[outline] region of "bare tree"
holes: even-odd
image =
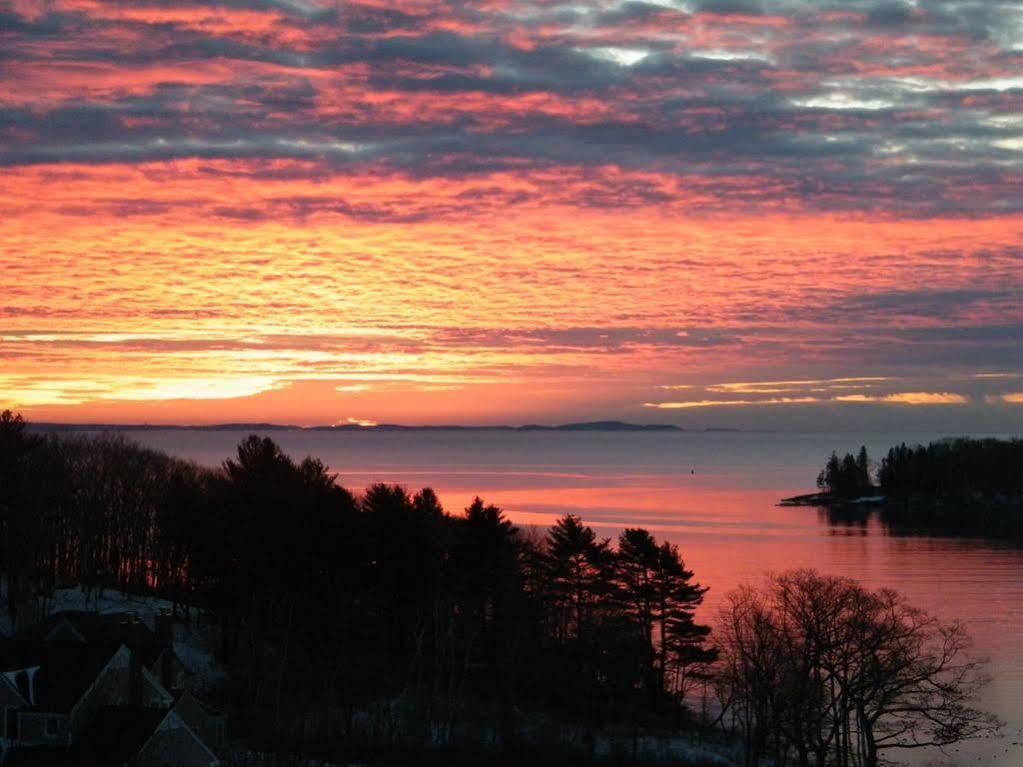
[[[775,718],[780,708],[776,696],[780,687],[780,666],[775,662],[781,653],[780,636],[771,611],[761,602],[759,593],[746,585],[728,595],[717,632],[720,657],[718,689],[722,705],[722,713],[730,718],[731,724],[743,737],[745,767],[754,767],[767,754],[770,734],[778,730]]]
[[[859,737],[864,767],[875,767],[882,751],[948,745],[987,734],[998,728],[997,720],[973,707],[976,692],[988,680],[981,672],[979,661],[969,658],[970,638],[960,623],[943,624],[923,611],[908,605],[893,591],[883,590],[865,595],[859,640],[854,647],[854,674],[850,680],[846,694]]]
[[[801,766],[877,767],[886,751],[943,746],[992,733],[1000,725],[994,717],[973,707],[977,690],[986,682],[978,661],[969,657],[969,638],[960,623],[945,624],[908,603],[893,590],[869,590],[850,579],[824,575],[811,570],[797,570],[774,576],[761,588],[744,587],[731,595],[722,609],[718,641],[723,655],[717,684],[723,707],[744,740],[747,765],[756,765],[767,754],[780,766],[793,759]]]

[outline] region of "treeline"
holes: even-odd
[[[914,495],[953,500],[968,500],[980,497],[1023,496],[1023,440],[954,438],[909,447],[904,443],[891,448],[876,468],[862,445],[857,454],[847,454],[841,458],[834,451],[817,477],[817,485],[823,491],[842,499],[854,498],[876,492],[899,497]]]
[[[941,440],[925,445],[908,446],[904,443],[891,448],[878,465],[871,461],[865,448],[841,458],[834,452],[818,476],[817,484],[824,496],[803,496],[796,500],[809,503],[843,502],[876,495],[882,496],[881,518],[894,532],[931,528],[943,530],[959,528],[990,535],[1023,535],[1023,440],[955,438]]]
[[[977,497],[1013,496],[1017,498],[1023,497],[1023,440],[978,439],[956,438],[909,447],[904,443],[889,450],[878,470],[878,481],[883,493],[898,496],[917,495],[954,500],[970,500]]]
[[[233,726],[270,739],[327,737],[325,731],[310,732],[310,712],[332,712],[332,736],[355,735],[369,703],[399,699],[415,708],[413,732],[426,746],[444,742],[476,710],[493,711],[502,748],[515,745],[518,712],[539,710],[594,730],[610,723],[679,723],[685,719],[684,696],[716,657],[708,642],[709,629],[693,619],[705,593],[674,547],[637,528],[625,530],[614,545],[573,516],[566,516],[544,534],[518,531],[498,508],[478,499],[462,513],[449,515],[429,488],[411,495],[403,487],[379,484],[356,496],[315,459],[291,460],[272,440],[251,435],[219,469],[205,469],[113,436],[32,434],[19,418],[5,412],[0,420],[0,567],[12,616],[62,584],[156,594],[206,609],[220,623],[221,655],[231,672],[229,696]]]
[[[843,499],[852,499],[871,494],[875,489],[871,478],[870,461],[865,447],[862,445],[857,455],[847,454],[840,459],[836,452],[832,453],[825,466],[818,475],[817,482],[818,488],[836,498]]]

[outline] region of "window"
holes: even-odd
[[[46,719],[45,730],[47,737],[56,737],[60,731],[60,721],[56,718],[51,717]]]

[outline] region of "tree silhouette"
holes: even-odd
[[[690,683],[705,676],[707,667],[717,656],[716,650],[706,645],[711,628],[695,622],[695,612],[709,588],[693,582],[694,572],[687,570],[676,546],[663,541],[658,550],[660,567],[655,582],[658,593],[659,610],[658,614],[660,654],[658,668],[660,676],[658,685],[662,691],[683,698],[689,690]]]
[[[356,497],[322,462],[310,457],[295,461],[267,436],[249,435],[219,468],[208,469],[155,452],[116,436],[32,435],[18,416],[0,414],[0,561],[11,607],[33,606],[59,583],[78,582],[89,594],[108,588],[167,596],[190,618],[198,611],[216,624],[221,659],[230,673],[222,704],[231,710],[232,725],[255,742],[306,742],[329,711],[332,737],[395,738],[399,721],[419,749],[452,742],[471,720],[494,724],[502,748],[515,749],[531,711],[584,726],[592,749],[597,728],[611,722],[666,721],[681,709],[689,673],[712,656],[704,627],[692,615],[704,593],[673,547],[636,528],[624,532],[615,549],[576,516],[566,515],[545,533],[515,528],[500,508],[477,497],[460,515],[449,515],[429,487],[412,494],[400,485],[375,484]]]
[[[624,530],[619,539],[617,579],[618,593],[623,603],[623,612],[632,622],[639,637],[643,661],[643,682],[649,704],[654,709],[668,693],[684,694],[693,668],[713,661],[714,653],[703,645],[711,629],[694,622],[694,611],[701,604],[707,589],[691,582],[694,573],[685,569],[677,548],[666,542],[660,545],[645,529],[632,528]]]
[[[593,530],[582,523],[579,517],[569,514],[557,521],[548,534],[548,564],[551,580],[550,584],[559,616],[557,630],[560,638],[573,639],[580,643],[586,641],[598,601],[608,590],[608,574],[611,563],[609,540],[598,541]]]
[[[31,468],[26,465],[26,459],[32,448],[32,441],[27,437],[24,418],[5,409],[0,415],[0,574],[7,582],[7,609],[12,619],[17,617],[24,579],[26,536],[29,532],[30,521],[27,479]]]
[[[847,454],[840,459],[833,451],[824,468],[818,475],[817,486],[823,491],[839,499],[851,499],[870,494],[874,490],[870,475],[870,461],[865,447],[861,446],[857,455]]]
[[[746,765],[755,765],[768,755],[775,764],[785,764],[792,755],[800,766],[828,764],[878,767],[885,751],[947,745],[995,731],[998,721],[973,707],[974,696],[984,681],[977,662],[966,657],[969,641],[959,624],[942,624],[890,590],[870,590],[849,579],[823,575],[811,570],[794,570],[774,577],[761,589],[745,587],[731,594],[722,611],[719,638],[723,653],[719,679],[723,705],[743,738]]]

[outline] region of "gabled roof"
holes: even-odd
[[[168,708],[158,709],[137,706],[125,707],[106,707],[101,709],[94,720],[85,731],[78,747],[80,765],[122,765],[132,759],[153,735],[168,713]]]
[[[213,716],[218,716],[209,707],[193,695],[187,691],[182,691],[177,697],[173,710],[185,723],[189,727],[198,733],[206,721]]]
[[[14,674],[16,685],[23,698],[31,702],[31,710],[66,714],[79,701],[120,647],[111,645],[101,646],[84,645],[79,643],[41,643],[24,640],[8,640],[0,644],[0,672],[11,672],[36,668],[30,683],[28,674]]]
[[[171,756],[182,764],[197,765],[219,765],[219,759],[202,740],[196,732],[189,727],[181,717],[171,710],[157,728],[153,735],[142,747],[138,753],[145,759],[166,762]]]
[[[37,641],[78,642],[103,645],[124,644],[137,654],[145,666],[153,666],[165,646],[163,640],[143,622],[135,616],[127,612],[103,613],[74,610],[69,610],[56,613],[19,633],[17,637]]]

